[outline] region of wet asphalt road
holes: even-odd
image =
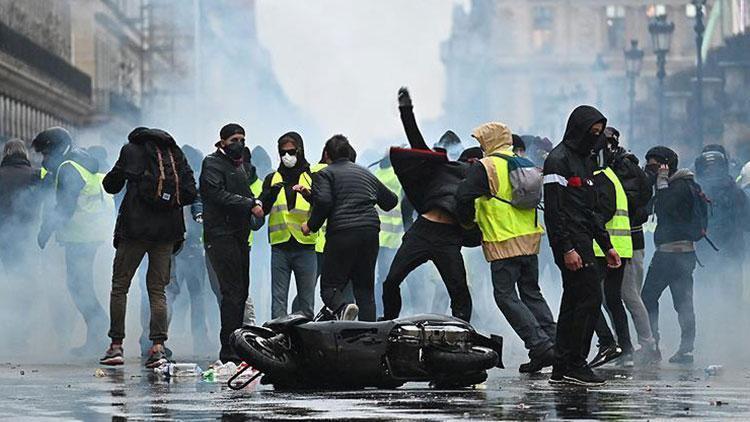
[[[702,369],[669,367],[656,370],[632,370],[609,368],[604,371],[612,380],[604,387],[593,389],[551,387],[547,382],[548,375],[522,376],[512,370],[493,370],[487,383],[473,390],[435,391],[422,384],[409,384],[398,390],[376,391],[279,393],[266,386],[240,391],[231,391],[224,384],[185,379],[169,382],[157,378],[133,363],[121,368],[107,369],[96,377],[96,365],[22,365],[3,363],[0,367],[0,419],[109,420],[218,420],[329,419],[491,420],[582,419],[667,419],[687,417],[716,420],[737,419],[750,421],[750,369],[727,371],[720,375],[708,377]]]

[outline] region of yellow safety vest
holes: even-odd
[[[384,211],[378,207],[378,211],[380,222],[379,246],[396,250],[399,246],[404,233],[403,222],[401,211],[401,203],[399,201],[396,207],[390,211]],[[398,198],[401,198],[402,192],[402,187],[398,179],[392,166],[384,168],[379,168],[373,173],[383,184],[396,194]]]
[[[112,238],[112,222],[114,218],[114,198],[103,190],[102,183],[105,174],[99,173],[91,173],[83,166],[71,160],[67,160],[60,164],[56,173],[55,186],[58,187],[60,170],[65,165],[71,165],[78,171],[85,183],[78,197],[76,208],[73,214],[63,227],[57,230],[56,238],[58,242],[67,243],[79,243],[107,241]]]
[[[327,225],[324,221],[324,223],[318,231],[317,234],[317,238],[315,246],[316,253],[323,253],[325,246],[326,242],[326,238],[325,234]],[[315,173],[325,168],[328,164],[323,163],[319,163],[311,166],[311,172]]]
[[[40,177],[41,179],[45,179],[46,175],[48,174],[48,170],[44,167],[41,167],[40,172]]]
[[[256,178],[254,182],[250,184],[250,188],[251,192],[255,198],[259,197],[262,191],[262,182],[260,178]],[[248,239],[248,245],[252,247],[253,241],[253,231],[250,231]]]
[[[606,223],[605,227],[610,236],[611,243],[621,258],[632,258],[633,254],[633,249],[627,199],[624,189],[619,179],[611,168],[608,167],[603,170],[596,171],[595,174],[603,172],[613,184],[615,188],[616,198],[616,210],[614,216]],[[596,241],[593,244],[596,257],[605,257],[604,253]]]
[[[296,200],[295,208],[290,210],[288,207],[284,187],[278,195],[269,215],[268,225],[269,239],[269,243],[273,245],[285,243],[293,236],[298,243],[302,244],[315,245],[318,237],[318,233],[312,233],[308,236],[304,235],[301,230],[301,225],[309,220],[310,214],[310,204],[302,195],[298,194]],[[311,188],[311,177],[307,172],[303,172],[297,183],[307,188]],[[272,177],[271,184],[272,185],[282,182],[284,177],[277,171]]]
[[[482,233],[482,241],[493,243],[501,242],[518,237],[543,233],[543,229],[539,223],[535,209],[519,209],[503,201],[486,196],[475,199],[475,219]],[[512,200],[512,187],[509,179],[508,164],[507,160],[497,157],[490,156],[497,174],[498,190],[494,195],[508,201]],[[514,156],[511,151],[500,151],[503,155]]]

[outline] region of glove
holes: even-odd
[[[51,232],[47,230],[40,230],[40,231],[37,237],[37,242],[40,249],[44,249],[51,236]]]
[[[203,217],[201,212],[200,214],[198,214],[194,217],[194,221],[199,224],[203,224]]]
[[[656,185],[657,189],[664,189],[668,187],[669,175],[669,167],[665,165],[661,165],[658,170],[656,180]]]
[[[398,101],[399,107],[410,107],[412,106],[412,102],[408,88],[404,87],[401,87],[398,92]]]

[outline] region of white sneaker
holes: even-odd
[[[358,315],[359,309],[356,304],[347,304],[341,309],[337,315],[337,319],[343,321],[352,321],[356,319]]]

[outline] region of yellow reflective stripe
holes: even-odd
[[[607,229],[607,231],[610,235],[611,236],[616,236],[629,237],[631,233],[631,231],[630,230],[620,229]]]
[[[286,204],[282,204],[280,205],[276,205],[272,206],[270,213],[279,212],[286,212],[288,209]]]

